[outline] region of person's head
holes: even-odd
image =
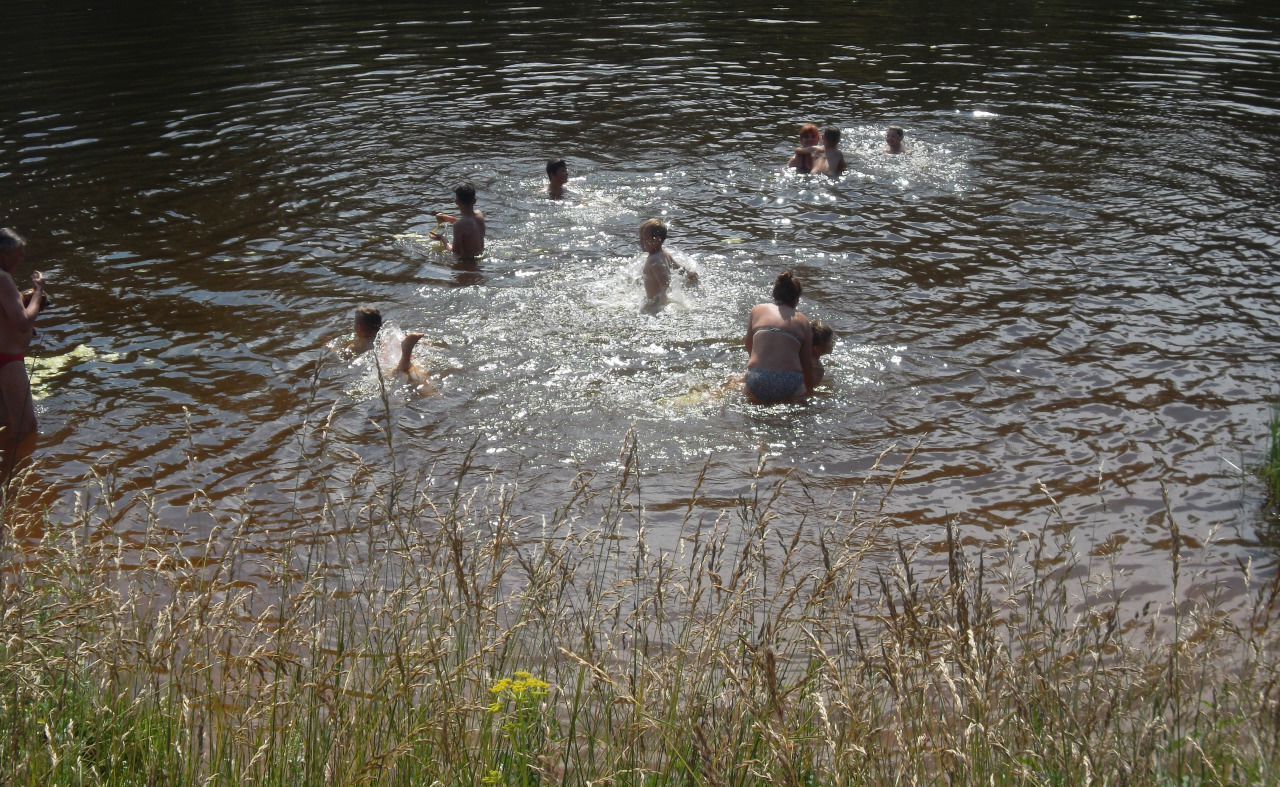
[[[460,207],[473,207],[476,201],[476,194],[475,187],[468,181],[463,181],[454,186],[454,190],[456,204]]]
[[[377,308],[367,306],[357,307],[355,314],[355,334],[362,339],[372,341],[376,336],[382,325],[383,320],[382,316]]]
[[[819,140],[820,132],[817,126],[811,123],[807,123],[801,126],[799,134],[801,145],[811,147],[817,145]]]
[[[886,141],[890,148],[896,149],[901,147],[905,134],[904,129],[898,126],[890,126],[886,129],[885,136]]]
[[[821,320],[813,321],[812,329],[813,333],[813,351],[815,358],[831,353],[834,347],[835,334],[833,330],[828,324]]]
[[[792,271],[786,271],[778,275],[773,286],[772,295],[774,301],[780,304],[795,308],[801,296],[802,288],[798,280],[796,280]]]
[[[568,170],[566,162],[562,159],[555,159],[548,162],[546,166],[547,177],[552,184],[559,185],[566,183],[569,178]]]
[[[828,127],[822,131],[823,144],[827,147],[832,148],[837,147],[841,138],[841,133],[839,129],[835,127]]]
[[[4,228],[0,230],[0,268],[11,273],[24,258],[26,244],[25,239],[12,229]]]
[[[660,249],[665,241],[668,233],[666,225],[659,219],[654,218],[644,221],[639,229],[640,242],[643,249],[647,252],[652,253]]]

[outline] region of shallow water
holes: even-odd
[[[1239,558],[1271,561],[1250,468],[1261,454],[1280,350],[1277,119],[1280,115],[1280,17],[1270,5],[1211,0],[1154,4],[861,3],[853,7],[688,2],[424,7],[415,3],[275,3],[62,8],[24,0],[6,5],[11,31],[1,58],[8,101],[0,148],[0,220],[30,237],[32,261],[53,283],[35,354],[59,355],[86,344],[97,352],[60,377],[41,403],[43,477],[67,504],[87,468],[105,458],[155,492],[173,526],[198,543],[202,525],[183,514],[195,488],[228,505],[285,508],[304,415],[333,411],[334,440],[373,463],[385,448],[374,421],[383,408],[372,366],[337,359],[355,305],[376,304],[396,329],[425,332],[420,360],[437,375],[439,395],[420,399],[392,390],[397,441],[413,466],[452,468],[475,442],[479,469],[501,471],[522,485],[521,506],[534,513],[560,505],[576,472],[614,468],[629,430],[636,430],[653,528],[674,527],[704,465],[703,512],[731,509],[764,451],[775,471],[803,469],[812,494],[843,500],[870,472],[887,482],[912,447],[921,446],[887,502],[911,538],[932,536],[947,519],[984,544],[1056,522],[1086,549],[1116,552],[1145,582],[1167,582],[1165,500],[1191,539],[1221,538],[1222,574]],[[744,316],[788,267],[806,286],[801,308],[837,329],[827,388],[807,407],[749,408],[728,384],[744,368]],[[670,222],[670,248],[698,264],[703,279],[656,317],[642,314],[636,227],[651,215]],[[487,253],[478,266],[456,266],[425,239],[457,178],[474,180],[490,227]],[[783,172],[799,123],[839,125],[850,171],[838,180]],[[549,156],[567,157],[573,179],[564,202],[546,200],[541,169]],[[883,155],[883,127],[904,125],[911,155]]]

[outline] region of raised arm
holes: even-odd
[[[804,322],[804,330],[805,336],[800,349],[800,362],[805,381],[806,393],[812,393],[820,378],[815,368],[813,353],[813,332],[811,322],[806,318]]]

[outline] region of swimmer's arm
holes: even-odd
[[[459,220],[457,216],[443,213],[439,213],[435,214],[436,222],[452,224],[455,223]]]
[[[807,392],[812,392],[820,378],[815,369],[813,353],[812,325],[806,324],[805,337],[800,350],[800,359]]]
[[[664,259],[669,267],[675,270],[685,277],[690,284],[696,283],[698,279],[698,274],[691,268],[685,266],[679,262],[668,252],[664,250],[663,255]]]

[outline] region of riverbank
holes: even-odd
[[[700,520],[692,505],[677,538],[647,531],[635,450],[623,450],[620,472],[609,478],[583,475],[559,508],[537,519],[513,515],[519,490],[463,468],[442,490],[405,477],[359,474],[353,487],[338,489],[308,478],[305,493],[325,496],[324,515],[294,523],[286,545],[260,549],[254,511],[205,510],[197,493],[192,510],[221,522],[199,551],[157,526],[128,543],[104,524],[119,512],[87,504],[74,521],[41,523],[41,539],[24,541],[22,515],[9,511],[19,537],[6,540],[0,635],[0,771],[6,784],[882,784],[1268,783],[1280,765],[1280,663],[1275,619],[1280,583],[1243,574],[1248,604],[1227,604],[1188,569],[1203,546],[1183,539],[1173,514],[1167,518],[1169,586],[1166,599],[1133,609],[1123,575],[1106,556],[1079,554],[1052,516],[1009,538],[1001,549],[961,543],[950,528],[925,543],[899,543],[877,503],[878,488],[864,486],[841,500],[817,500],[799,517],[774,512],[781,495],[807,494],[803,477],[761,475],[733,513]]]

